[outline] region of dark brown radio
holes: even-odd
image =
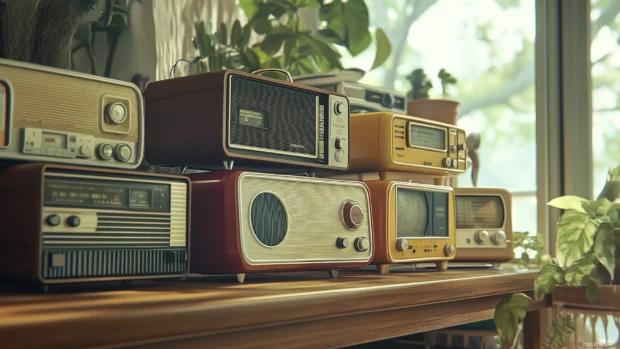
[[[181,166],[199,169],[217,169],[223,165],[230,170],[233,160],[236,165],[286,168],[347,170],[349,163],[349,102],[347,97],[337,93],[234,70],[225,70],[160,81],[149,84],[145,92],[146,128],[146,158],[150,165]]]

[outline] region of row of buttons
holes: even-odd
[[[443,166],[446,167],[457,168],[458,166],[458,159],[444,158],[442,162]]]
[[[359,252],[363,252],[367,251],[370,247],[370,243],[367,238],[361,237],[357,237],[354,241],[354,248]],[[349,246],[349,242],[348,238],[345,238],[341,237],[337,239],[336,243],[336,247],[340,249],[344,249],[348,247]]]
[[[75,157],[73,153],[69,150],[58,149],[40,148],[24,148],[22,152],[26,154],[37,155],[50,156],[68,158],[73,158]]]
[[[100,144],[97,151],[97,155],[103,160],[110,160],[114,155],[118,161],[128,162],[132,155],[132,151],[130,147],[126,144],[118,144],[115,149],[112,145],[104,143],[105,144]]]

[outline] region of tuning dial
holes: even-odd
[[[344,114],[346,110],[346,106],[341,102],[336,102],[334,106],[334,111],[336,115],[340,115]]]
[[[337,239],[336,244],[337,248],[342,249],[347,248],[349,245],[349,241],[347,238],[343,238],[341,237]]]
[[[104,160],[108,160],[112,158],[114,152],[113,149],[112,145],[103,143],[105,144],[100,144],[97,149],[97,153],[98,157]]]
[[[122,103],[112,103],[107,105],[106,110],[106,118],[108,123],[119,124],[125,121],[127,115],[127,111],[125,107]]]
[[[61,219],[60,215],[56,214],[52,214],[46,217],[46,223],[50,226],[56,226],[60,225],[61,221]]]
[[[484,230],[480,230],[475,233],[474,238],[477,243],[482,245],[483,244],[487,243],[490,237],[490,236],[488,232]]]
[[[72,215],[67,218],[67,225],[71,227],[77,227],[80,225],[81,221],[81,220],[79,216]]]
[[[458,167],[458,160],[456,159],[452,159],[451,163],[451,167],[456,168]]]
[[[126,162],[131,158],[132,153],[131,149],[128,145],[124,144],[119,144],[116,148],[116,157],[119,161]]]
[[[455,251],[455,247],[453,245],[447,244],[444,248],[444,254],[448,257],[454,255]]]
[[[501,245],[505,243],[507,239],[505,232],[501,231],[496,231],[491,237],[492,242],[496,245]]]
[[[84,156],[86,156],[90,157],[91,155],[91,150],[89,146],[87,145],[81,145],[79,148],[79,155]]]
[[[335,148],[338,150],[344,150],[346,146],[346,141],[345,139],[337,138],[335,141]]]
[[[367,251],[370,247],[370,243],[367,238],[359,237],[355,239],[354,245],[355,249],[359,252],[363,252]]]
[[[402,252],[407,250],[409,246],[408,244],[408,240],[404,239],[397,239],[396,243],[396,247],[398,251]]]
[[[463,144],[459,144],[458,143],[457,148],[460,152],[461,150],[466,151],[467,149],[467,147],[465,143],[461,143]]]
[[[346,201],[342,207],[342,220],[345,226],[350,230],[354,230],[358,229],[363,221],[363,211],[360,205],[353,201]]]
[[[451,167],[452,162],[450,158],[443,158],[442,163],[444,167]]]

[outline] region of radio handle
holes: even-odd
[[[252,72],[252,74],[261,74],[265,72],[277,72],[286,75],[289,81],[289,82],[293,83],[294,82],[292,77],[289,72],[283,69],[273,68],[266,68],[268,69],[263,69],[257,70]]]

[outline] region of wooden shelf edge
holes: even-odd
[[[568,287],[562,286],[555,289],[552,296],[552,302],[554,306],[558,306],[573,309],[596,310],[614,312],[620,312],[620,285],[616,286],[616,292],[614,292],[612,285],[599,285],[599,291],[597,299],[592,303],[589,302],[586,296],[586,289],[582,287]]]

